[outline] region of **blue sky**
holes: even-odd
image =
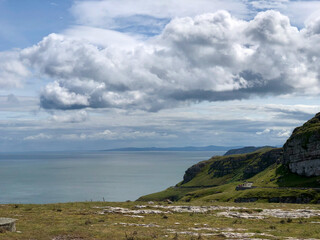
[[[122,147],[141,147],[156,146],[160,147],[192,145],[196,146],[217,145],[229,146],[250,145],[282,145],[295,127],[301,124],[319,111],[320,69],[318,62],[320,55],[320,1],[300,1],[280,0],[276,1],[194,0],[165,0],[161,1],[139,0],[84,0],[80,1],[66,0],[30,0],[26,1],[12,0],[0,0],[0,151],[103,149]]]
[[[14,48],[24,48],[34,44],[42,40],[43,37],[53,32],[60,32],[73,22],[74,18],[70,14],[69,10],[74,2],[70,0],[61,1],[37,0],[29,0],[25,1],[13,0],[15,1],[2,0],[0,3],[0,10],[1,14],[0,19],[1,28],[0,33],[0,50],[3,51]]]

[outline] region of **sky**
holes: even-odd
[[[97,150],[126,147],[171,147],[216,145],[221,146],[242,146],[283,145],[294,129],[320,111],[320,1],[284,0],[157,0],[0,0],[0,152],[75,150]]]

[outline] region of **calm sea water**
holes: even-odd
[[[79,201],[117,201],[135,200],[140,196],[159,191],[174,185],[182,180],[185,170],[192,165],[200,161],[208,159],[214,155],[221,155],[225,152],[79,152],[53,152],[48,153],[26,153],[0,154],[0,203],[47,203]]]

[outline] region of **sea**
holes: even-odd
[[[206,160],[215,155],[222,155],[226,152],[219,151],[215,152],[205,152],[201,151],[193,152],[175,152],[171,151],[165,152],[161,151],[157,152],[119,152],[97,151],[88,151],[84,152],[38,152],[16,153],[0,153],[0,204],[15,203],[24,203],[37,204],[71,202],[100,201],[109,201],[107,202],[120,201],[135,200],[144,195],[160,191],[172,186],[181,181],[187,168],[200,161]]]

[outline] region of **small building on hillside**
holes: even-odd
[[[246,183],[240,184],[236,187],[237,192],[239,190],[244,190],[251,189],[254,187],[252,185],[254,184],[251,182],[244,182]]]

